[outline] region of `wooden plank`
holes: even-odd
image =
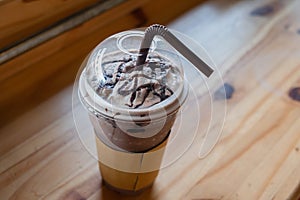
[[[66,1],[56,0],[40,1],[42,0],[34,1],[28,1],[10,0],[0,5],[0,50],[28,37],[42,30],[58,21],[92,5],[100,1],[97,0],[80,0]]]
[[[0,55],[0,64],[4,63],[9,60],[25,52],[30,50],[46,41],[58,36],[63,33],[83,24],[85,22],[120,4],[124,0],[114,0],[112,1],[108,1],[99,3],[93,6],[91,6],[87,9],[83,9],[82,11],[75,14],[64,19],[62,19],[57,23],[45,28],[41,31],[36,33],[31,37],[27,38],[23,38],[23,41],[17,43],[8,49],[3,51]]]
[[[175,2],[171,0],[152,0],[145,4],[142,8],[143,13],[147,16],[147,23],[144,25],[149,25],[154,23],[167,24],[169,23],[177,17],[181,16],[182,15],[187,11],[204,2],[206,1],[204,0],[191,0],[183,2],[181,1]]]

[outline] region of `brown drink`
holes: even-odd
[[[187,87],[184,82],[183,74],[178,63],[173,60],[174,54],[165,52],[164,55],[156,53],[150,53],[144,65],[136,66],[136,56],[122,51],[112,51],[107,53],[102,49],[96,48],[90,57],[90,60],[84,63],[85,68],[80,77],[79,90],[79,95],[82,102],[89,111],[90,118],[95,131],[99,160],[99,166],[101,173],[103,179],[108,186],[122,192],[135,192],[140,191],[153,184],[159,170],[167,140],[176,117],[177,112],[187,96]]]

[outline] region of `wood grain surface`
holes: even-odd
[[[71,1],[53,0],[44,1],[42,0],[11,0],[4,2],[0,1],[0,30],[1,28],[0,37],[0,50],[16,43],[40,31],[64,18],[65,18],[100,1],[97,0],[75,0]]]
[[[1,128],[0,137],[0,195],[1,199],[103,199],[192,199],[196,200],[213,199],[227,199],[250,200],[257,199],[270,200],[299,199],[300,191],[300,90],[300,2],[296,0],[279,1],[275,0],[253,1],[219,1],[205,3],[170,24],[172,28],[187,34],[204,46],[222,72],[225,82],[235,88],[231,98],[227,98],[227,115],[221,139],[214,150],[205,158],[199,159],[198,155],[203,136],[202,131],[199,132],[192,145],[175,164],[161,170],[153,187],[138,196],[123,196],[108,189],[102,183],[96,160],[89,154],[80,142],[75,129],[71,108],[72,94],[72,86],[68,87],[53,97]],[[206,105],[210,100],[209,95],[202,95],[198,102],[203,115],[199,130],[205,130],[210,114],[205,112]],[[187,102],[188,109],[193,109],[193,102]],[[216,121],[212,126],[212,130],[219,125]],[[79,102],[75,102],[75,110],[79,108]],[[212,93],[217,88],[212,87]]]

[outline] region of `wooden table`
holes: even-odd
[[[277,199],[299,199],[300,183],[300,106],[299,98],[300,76],[300,0],[276,1],[223,1],[207,2],[204,6],[198,7],[172,23],[171,27],[191,36],[205,47],[222,72],[225,82],[233,86],[235,90],[232,96],[227,102],[227,116],[221,139],[215,149],[204,160],[197,157],[202,136],[200,132],[191,147],[177,162],[161,171],[153,187],[140,195],[135,197],[122,196],[109,190],[102,184],[96,161],[87,152],[80,142],[75,129],[71,111],[72,85],[50,99],[1,128],[0,139],[0,199],[20,199],[24,200],[41,199],[232,199]],[[201,101],[205,102],[206,98],[204,95]]]

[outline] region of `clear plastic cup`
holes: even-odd
[[[108,38],[102,42],[96,47],[82,64],[84,68],[79,79],[79,96],[82,103],[88,112],[95,132],[100,172],[105,183],[110,187],[118,191],[127,193],[138,192],[152,185],[158,173],[166,144],[177,113],[187,97],[189,87],[185,81],[181,62],[175,50],[171,48],[169,44],[162,39],[158,38],[154,39],[148,57],[150,61],[144,65],[138,66],[129,70],[131,75],[119,77],[118,84],[125,87],[136,80],[136,84],[131,84],[134,87],[123,91],[121,86],[118,91],[115,85],[106,90],[101,88],[106,87],[110,87],[111,74],[115,75],[119,73],[117,68],[114,72],[107,72],[112,68],[105,68],[106,65],[113,65],[117,63],[115,67],[118,68],[122,64],[123,68],[129,61],[134,63],[138,56],[138,50],[143,37],[144,31],[135,30],[133,31],[127,31],[116,34]],[[154,79],[158,76],[149,76],[154,73],[165,74],[162,72],[155,72],[161,64],[167,66],[169,70],[164,83],[170,91],[159,85],[164,81]],[[152,95],[151,99],[148,94],[145,101],[138,101],[134,106],[132,99],[144,98],[143,94],[149,91]],[[126,94],[127,103],[123,103],[122,96],[125,92]],[[164,89],[160,96],[155,93]],[[157,96],[159,96],[160,101],[157,101]],[[132,94],[127,94],[129,90]],[[129,68],[133,66],[128,64]]]

